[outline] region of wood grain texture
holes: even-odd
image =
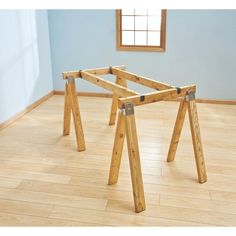
[[[174,128],[173,132],[169,149],[167,159],[168,162],[170,162],[174,160],[178,145],[180,137],[180,136],[183,126],[184,121],[187,108],[187,104],[185,100],[183,99],[180,103],[178,112]]]
[[[103,79],[99,77],[89,73],[85,72],[81,72],[81,74],[82,78],[96,85],[112,92],[120,96],[125,97],[131,96],[133,95],[137,95],[138,93],[132,90],[128,89],[124,87]]]
[[[64,116],[63,129],[63,133],[64,137],[65,135],[69,135],[70,133],[71,114],[72,107],[71,106],[70,95],[68,85],[68,83],[66,83],[65,86],[65,92],[64,109]]]
[[[76,90],[75,80],[73,78],[68,84],[68,91],[69,93],[72,110],[74,123],[75,131],[76,135],[76,139],[77,143],[78,151],[83,151],[86,149],[85,144],[84,135],[83,131],[82,122],[80,114],[79,105],[77,97]]]
[[[173,88],[172,86],[164,83],[162,83],[158,81],[147,78],[143,76],[140,76],[136,74],[126,71],[123,70],[119,68],[112,68],[112,73],[115,75],[121,77],[119,78],[123,78],[139,84],[142,85],[149,87],[149,88],[161,90]]]
[[[110,168],[109,177],[108,183],[109,185],[116,184],[118,180],[119,172],[121,161],[122,153],[123,151],[124,141],[126,134],[126,126],[125,115],[123,110],[120,110],[119,113],[117,125],[114,142],[113,146],[112,157]]]
[[[78,93],[77,91],[77,96],[93,97],[111,98],[113,97],[112,93],[104,93],[88,92],[83,92],[79,91]],[[54,90],[54,94],[57,95],[65,95],[65,92],[60,90]]]
[[[204,157],[203,153],[202,146],[200,131],[197,111],[196,104],[195,100],[190,100],[192,101],[187,101],[188,111],[190,124],[192,137],[193,144],[195,156],[196,165],[197,167],[198,179],[200,183],[203,183],[207,181],[207,175],[206,170]]]
[[[236,100],[231,100],[213,99],[206,99],[196,98],[196,103],[204,103],[213,104],[230,105],[236,105]],[[87,92],[77,92],[77,95],[79,96],[94,97],[98,97],[111,98],[114,96],[110,93],[105,93]],[[56,90],[54,90],[52,96],[53,94],[58,95],[64,95],[65,93],[64,91]],[[178,98],[174,99],[167,100],[170,101],[175,101],[180,102],[180,99]]]
[[[236,135],[236,106],[198,103],[198,114],[201,127],[201,133],[208,174],[208,182],[200,185],[196,180],[196,170],[189,123],[189,119],[185,119],[177,152],[178,160],[170,163],[166,163],[166,157],[175,119],[178,109],[178,102],[164,102],[142,106],[135,108],[136,124],[139,136],[139,148],[142,165],[143,181],[145,189],[146,210],[137,214],[134,212],[132,198],[132,182],[130,178],[130,172],[127,145],[124,145],[123,155],[120,168],[119,181],[116,185],[107,185],[109,170],[116,127],[107,124],[111,99],[104,98],[80,97],[80,110],[84,115],[83,129],[86,135],[87,152],[77,152],[74,143],[77,136],[72,131],[70,136],[63,137],[61,133],[64,103],[64,96],[54,95],[44,103],[22,117],[10,126],[0,132],[0,200],[7,200],[0,210],[0,226],[101,226],[105,225],[128,226],[236,226],[235,204],[236,200],[236,148],[235,143]]]
[[[189,86],[181,87],[181,90],[179,94],[175,88],[164,90],[157,92],[148,93],[144,95],[144,100],[140,99],[140,95],[131,96],[127,98],[120,98],[118,102],[118,107],[121,108],[123,107],[125,103],[133,103],[135,107],[136,106],[153,103],[161,101],[170,100],[178,97],[182,97],[186,95],[189,92],[193,92],[196,90],[196,86],[195,85],[191,85]]]
[[[98,75],[103,75],[110,74],[111,70],[110,72],[110,67],[105,67],[101,68],[85,69],[81,70],[73,71],[67,71],[62,73],[62,78],[66,80],[67,79],[71,77],[75,79],[77,78],[81,78],[81,72],[84,71],[82,72],[87,72],[91,74]],[[123,65],[119,66],[112,66],[112,67],[121,69],[125,69],[126,67]]]
[[[111,109],[110,114],[109,125],[114,125],[116,120],[117,113],[118,103],[118,98],[120,97],[115,94],[113,94],[112,101]],[[116,76],[116,84],[120,85],[127,88],[127,84],[126,80],[121,78],[121,77]]]
[[[125,109],[126,121],[126,132],[127,146],[129,157],[130,170],[131,174],[133,193],[135,207],[135,211],[138,212],[144,211],[146,208],[144,193],[142,175],[141,164],[140,160],[139,151],[138,141],[136,127],[135,119],[135,115],[133,114],[128,114],[128,108],[126,105]]]

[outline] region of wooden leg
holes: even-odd
[[[68,89],[70,96],[71,103],[73,116],[75,130],[77,143],[78,151],[83,151],[86,149],[85,144],[83,131],[81,118],[80,115],[79,106],[77,96],[75,83],[75,79],[71,78],[69,78],[68,81]]]
[[[168,153],[167,161],[170,162],[174,160],[177,148],[179,142],[180,136],[182,129],[184,121],[187,108],[187,102],[183,99],[180,104],[176,120],[173,133],[172,136],[170,145]]]
[[[198,119],[197,111],[195,99],[190,99],[187,101],[189,118],[190,123],[192,138],[195,156],[196,165],[197,167],[198,179],[200,183],[203,183],[207,181],[207,177],[204,159],[202,147],[200,132],[199,124]]]
[[[110,118],[109,123],[110,126],[115,124],[117,111],[118,103],[118,96],[114,94],[113,93],[112,102],[110,114]],[[120,85],[124,87],[128,87],[127,86],[126,80],[119,77],[116,77],[116,84]]]
[[[126,124],[126,130],[127,142],[129,157],[130,168],[131,174],[132,183],[134,200],[135,208],[135,210],[137,213],[142,211],[146,209],[145,203],[145,199],[144,194],[142,177],[141,164],[140,160],[138,143],[136,127],[135,120],[134,112],[134,108],[133,104],[128,103],[130,104],[125,104]]]
[[[125,118],[124,111],[122,110],[120,110],[119,114],[118,119],[115,137],[113,148],[112,158],[110,168],[109,179],[108,183],[109,185],[116,184],[118,180],[120,166],[123,148],[126,130],[125,129]]]
[[[70,129],[71,113],[71,104],[70,97],[68,89],[68,85],[66,82],[65,87],[65,93],[64,110],[64,116],[63,133],[64,137],[65,135],[69,135],[70,133]]]

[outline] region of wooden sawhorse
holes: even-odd
[[[75,84],[75,79],[80,78],[88,81],[103,88],[113,92],[113,96],[109,124],[114,126],[117,114],[117,109],[119,109],[118,119],[114,143],[111,163],[108,184],[111,185],[117,183],[119,172],[123,147],[125,136],[127,140],[128,151],[133,191],[135,209],[136,213],[145,210],[145,201],[140,158],[135,119],[134,107],[137,106],[165,100],[169,100],[181,98],[180,104],[171,140],[167,159],[168,163],[174,160],[184,120],[187,109],[188,111],[191,131],[198,177],[199,184],[207,181],[207,177],[202,147],[195,97],[196,87],[195,85],[180,87],[176,87],[125,71],[125,66],[116,66],[112,67],[84,70],[64,72],[63,77],[66,81],[65,90],[64,123],[63,135],[69,135],[70,129],[71,111],[72,111],[76,135],[78,151],[83,151],[86,149],[85,144],[81,119]],[[126,80],[132,81],[159,91],[148,93],[142,95],[134,91],[127,88]],[[99,77],[99,75],[105,75],[112,74],[116,76],[116,83],[110,82]]]

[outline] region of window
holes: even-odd
[[[135,10],[137,9],[128,10],[122,9],[124,10],[117,10],[116,15],[117,13],[117,50],[144,51],[158,51],[162,52],[165,51],[166,19],[166,10]]]

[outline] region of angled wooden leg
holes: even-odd
[[[193,144],[195,157],[196,165],[197,167],[198,179],[200,183],[203,183],[207,181],[207,176],[204,158],[203,154],[201,138],[200,134],[200,130],[199,126],[197,110],[195,99],[195,95],[194,94],[190,94],[186,97],[187,99],[188,111],[190,124],[192,137]]]
[[[118,96],[114,94],[113,94],[110,115],[109,125],[114,125],[116,120],[117,109],[118,105],[117,102],[118,104]],[[127,87],[127,84],[125,79],[118,77],[116,77],[116,84],[120,85],[124,87]]]
[[[69,135],[70,133],[70,129],[71,113],[71,104],[70,97],[68,89],[68,85],[66,82],[65,87],[65,92],[64,109],[64,116],[63,133],[64,137],[65,135]]]
[[[177,148],[179,142],[180,136],[182,129],[184,121],[187,108],[187,102],[183,99],[180,103],[180,104],[176,120],[173,133],[172,136],[170,145],[168,153],[167,161],[170,162],[174,160]]]
[[[125,129],[125,118],[124,111],[120,109],[119,113],[116,131],[114,143],[113,148],[112,158],[110,168],[109,178],[108,183],[109,185],[116,184],[118,180],[120,166],[123,148],[126,130]]]
[[[140,160],[138,143],[136,127],[135,120],[134,112],[134,108],[133,104],[129,103],[125,104],[126,126],[126,130],[127,142],[129,158],[130,167],[132,183],[135,208],[135,212],[137,212],[137,213],[142,211],[146,209],[145,201],[143,185],[142,177],[141,164]]]
[[[77,96],[75,83],[75,79],[73,78],[68,78],[68,89],[70,96],[72,111],[74,123],[75,130],[77,143],[78,151],[83,151],[86,149],[85,144],[83,131],[81,118],[80,115],[79,106]]]

